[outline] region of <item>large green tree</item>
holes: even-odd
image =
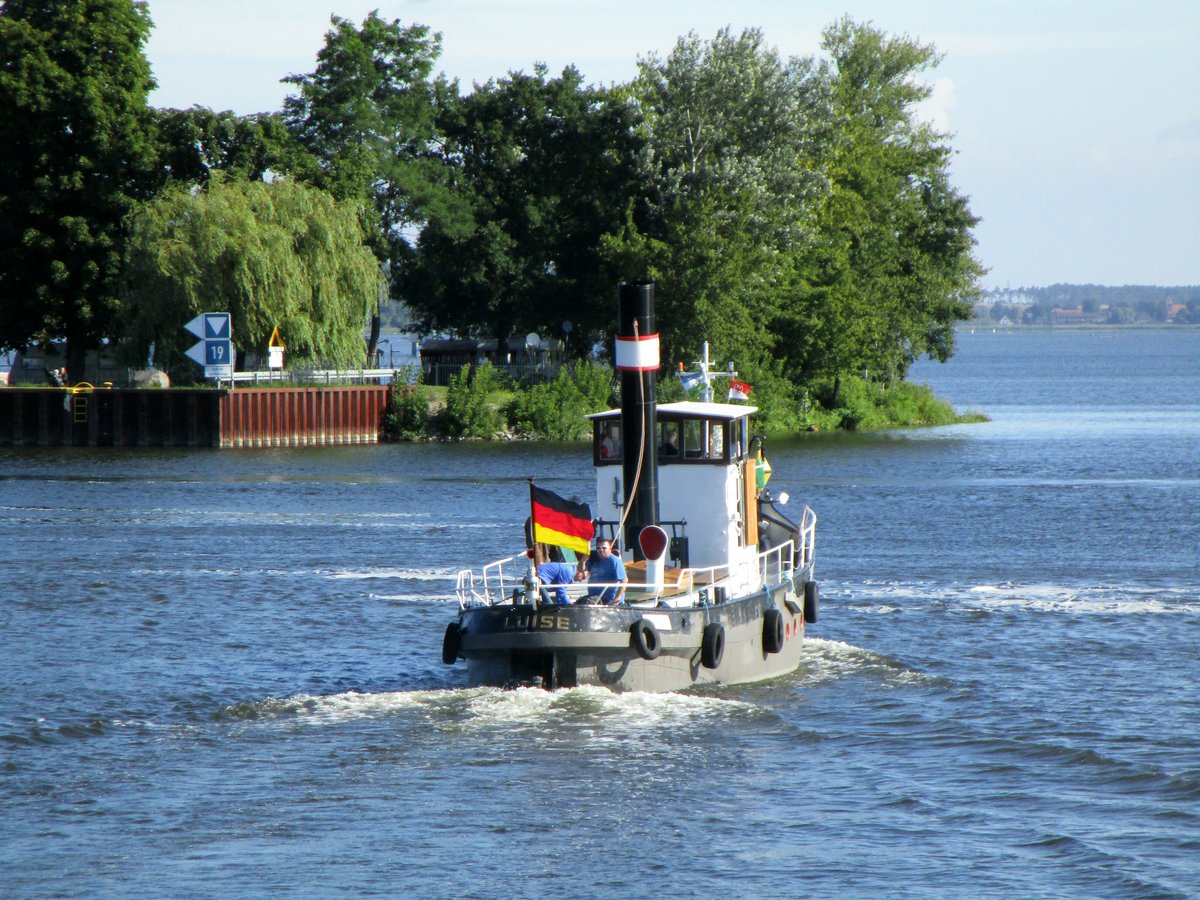
[[[532,74],[517,72],[477,87],[470,95],[455,98],[444,106],[439,130],[445,135],[444,159],[451,185],[469,212],[433,216],[419,238],[419,260],[404,284],[406,299],[429,327],[465,334],[486,334],[502,340],[531,330],[557,336],[567,320],[574,326],[568,335],[578,356],[587,352],[595,336],[616,318],[612,298],[615,273],[601,254],[602,237],[620,231],[630,200],[639,194],[639,136],[635,131],[636,111],[621,93],[585,85],[581,74],[571,66],[554,78],[540,65]]]
[[[781,263],[796,245],[810,240],[810,219],[828,186],[820,165],[828,131],[828,88],[809,60],[782,60],[756,28],[735,35],[725,28],[709,42],[692,33],[680,39],[667,58],[643,58],[631,90],[643,114],[650,153],[647,214],[636,224],[644,233],[641,267],[658,282],[659,311],[669,356],[680,359],[694,357],[699,339],[707,337],[719,359],[736,349],[742,362],[770,358],[775,340],[770,327],[779,298]]]
[[[351,21],[335,16],[312,73],[285,78],[299,90],[285,99],[283,118],[308,157],[296,159],[293,174],[343,200],[362,201],[364,210],[373,210],[375,221],[363,221],[368,242],[378,259],[392,275],[402,269],[410,255],[410,234],[427,220],[430,208],[439,209],[454,203],[444,189],[443,169],[436,156],[435,104],[439,95],[448,89],[441,81],[430,78],[441,49],[441,36],[423,25],[384,20],[372,11],[358,28]],[[372,321],[371,350],[379,337],[378,309]]]
[[[111,333],[127,214],[151,187],[154,150],[147,97],[154,84],[143,47],[152,25],[144,3],[125,0],[6,0],[0,7],[0,346],[19,347],[34,341],[66,338],[68,376],[81,379],[85,354]]]
[[[182,327],[200,312],[229,311],[233,319],[233,344],[241,353],[254,352],[263,357],[276,326],[287,348],[288,367],[321,365],[360,368],[366,361],[362,330],[381,288],[381,274],[372,253],[364,245],[357,206],[351,201],[336,202],[329,194],[285,179],[266,182],[215,178],[203,192],[176,185],[142,207],[133,220],[123,282],[125,349],[141,360],[153,346],[156,363],[185,377],[195,369],[183,353],[193,341]]]
[[[929,96],[930,87],[917,77],[940,60],[934,48],[903,36],[894,37],[846,18],[826,29],[823,46],[832,59],[835,140],[826,165],[833,187],[817,218],[819,240],[805,246],[792,272],[792,293],[786,313],[775,325],[792,370],[800,380],[856,372],[887,380],[904,377],[913,361],[923,355],[943,361],[953,352],[953,326],[970,316],[981,268],[971,255],[976,218],[949,180],[949,139],[918,118],[917,105]]]

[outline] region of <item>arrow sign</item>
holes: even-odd
[[[195,362],[200,365],[206,365],[206,341],[201,340],[195,344],[186,351],[186,355]]]
[[[231,339],[231,318],[228,312],[220,313],[202,313],[186,324],[185,329],[201,340],[186,351],[186,355],[198,364],[205,366],[205,378],[231,378],[233,358]]]

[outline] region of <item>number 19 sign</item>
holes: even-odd
[[[198,364],[204,366],[206,378],[221,379],[231,379],[233,368],[233,351],[231,341],[231,318],[228,312],[220,313],[201,313],[183,327],[201,340],[186,351],[186,355]]]

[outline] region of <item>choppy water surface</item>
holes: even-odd
[[[666,695],[464,689],[462,668],[441,665],[440,636],[453,611],[451,576],[458,567],[515,550],[529,475],[565,493],[586,493],[591,469],[581,447],[403,446],[322,450],[176,452],[0,449],[0,894],[11,896],[417,895],[422,896],[1194,896],[1200,893],[1200,533],[1200,331],[967,334],[949,366],[922,365],[914,374],[960,407],[986,411],[990,424],[867,435],[819,435],[770,445],[775,485],[817,509],[822,610],[800,673],[759,685]]]

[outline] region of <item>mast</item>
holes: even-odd
[[[654,314],[654,284],[650,282],[620,283],[618,301],[618,325],[614,357],[617,370],[621,372],[621,403],[623,486],[626,512],[622,546],[633,550],[635,559],[640,559],[642,555],[637,537],[644,526],[658,524],[656,421],[656,374],[660,363],[659,341]]]

